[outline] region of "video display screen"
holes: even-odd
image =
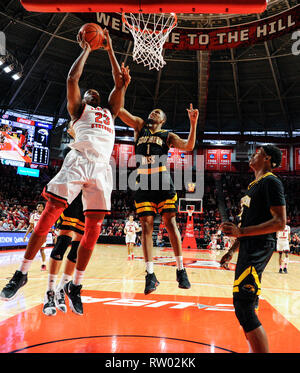
[[[15,117],[7,116],[7,118],[0,118],[0,158],[3,163],[18,166],[23,166],[26,164],[48,165],[49,161],[50,131],[52,126],[49,124],[38,122],[32,120],[19,117]]]

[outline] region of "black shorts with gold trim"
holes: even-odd
[[[272,255],[276,247],[276,242],[269,240],[253,238],[248,239],[240,239],[240,243],[238,259],[235,272],[235,279],[233,289],[233,295],[234,299],[245,299],[252,300],[261,294],[261,280],[262,274]]]
[[[151,174],[147,174],[147,170],[138,169],[138,173],[137,182],[139,182],[141,187],[137,189],[134,196],[136,211],[139,217],[142,216],[156,216],[157,213],[161,214],[169,212],[178,212],[178,199],[177,194],[174,188],[174,185],[169,173],[165,171],[166,167],[160,167],[157,172],[152,168]],[[142,185],[142,178],[148,182]]]
[[[57,228],[61,230],[68,230],[73,231],[77,233],[82,234],[84,233],[85,223],[85,217],[83,213],[82,196],[82,191],[74,200],[64,211],[61,215],[57,222]]]

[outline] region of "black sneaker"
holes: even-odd
[[[64,287],[64,291],[66,295],[67,295],[69,299],[69,303],[71,310],[75,313],[79,315],[83,315],[83,306],[81,300],[80,292],[82,287],[82,285],[74,285],[72,281],[69,281]]]
[[[184,289],[188,289],[192,286],[191,285],[188,279],[187,273],[185,269],[179,270],[177,268],[176,273],[176,279],[179,284],[178,287]]]
[[[283,273],[282,270],[282,268],[280,268],[279,271],[279,273]]]
[[[56,307],[54,299],[55,294],[54,291],[50,290],[46,292],[44,300],[43,313],[48,316],[55,316],[56,314]]]
[[[147,274],[145,277],[146,282],[145,285],[144,294],[146,295],[156,290],[156,287],[160,284],[156,277],[154,273],[151,274],[147,273]]]
[[[285,268],[284,267],[283,272],[287,274],[288,272],[287,273],[287,268]]]
[[[9,282],[2,290],[0,294],[0,299],[5,300],[12,300],[15,296],[18,290],[28,282],[27,274],[23,275],[21,271],[17,270]]]

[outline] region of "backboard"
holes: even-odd
[[[229,0],[228,2],[220,0],[196,0],[192,1],[178,0],[162,0],[158,1],[148,0],[20,0],[26,10],[34,12],[45,12],[49,13],[56,12],[85,12],[110,12],[151,13],[218,13],[239,14],[262,13],[266,8],[267,0]]]

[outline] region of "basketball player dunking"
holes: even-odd
[[[119,118],[130,127],[134,128],[135,144],[135,153],[137,161],[139,165],[137,169],[137,182],[147,179],[145,185],[149,186],[156,182],[157,186],[156,190],[150,190],[147,188],[139,188],[135,193],[135,205],[137,213],[139,217],[142,229],[142,235],[141,239],[146,265],[146,272],[144,293],[149,294],[155,290],[159,283],[154,273],[153,266],[153,257],[152,253],[153,245],[152,233],[153,235],[154,218],[158,212],[162,215],[162,219],[168,232],[170,241],[175,254],[177,265],[176,277],[180,288],[188,289],[191,285],[188,279],[187,273],[183,265],[183,259],[180,233],[177,227],[176,220],[176,215],[178,203],[172,180],[166,166],[168,152],[170,147],[178,148],[182,150],[192,151],[195,144],[197,123],[199,114],[197,109],[193,109],[192,103],[188,112],[190,123],[190,132],[187,140],[182,139],[174,133],[163,130],[162,128],[166,121],[166,114],[160,109],[156,109],[151,112],[146,121],[139,117],[133,115],[123,108],[120,109]],[[130,82],[126,82],[126,87],[129,83]]]
[[[109,163],[114,144],[115,135],[114,120],[124,102],[125,87],[124,82],[124,71],[128,68],[120,67],[115,57],[108,31],[105,30],[106,47],[112,68],[112,72],[115,85],[108,99],[109,108],[100,108],[100,95],[96,90],[90,89],[84,93],[83,100],[80,93],[79,82],[85,64],[91,51],[91,47],[83,38],[78,40],[82,49],[81,53],[71,67],[67,80],[67,106],[73,125],[76,140],[72,145],[72,149],[66,157],[60,171],[49,183],[44,190],[43,194],[47,201],[45,209],[28,243],[24,257],[20,268],[1,292],[0,297],[5,300],[11,299],[20,287],[27,283],[27,274],[33,259],[43,243],[48,232],[64,210],[77,196],[82,189],[82,199],[85,218],[85,231],[79,246],[75,272],[73,280],[66,284],[64,288],[65,292],[69,298],[71,308],[76,314],[83,315],[83,308],[80,293],[82,287],[81,282],[95,245],[100,234],[101,226],[104,216],[110,209],[110,202],[112,187],[112,172]]]

